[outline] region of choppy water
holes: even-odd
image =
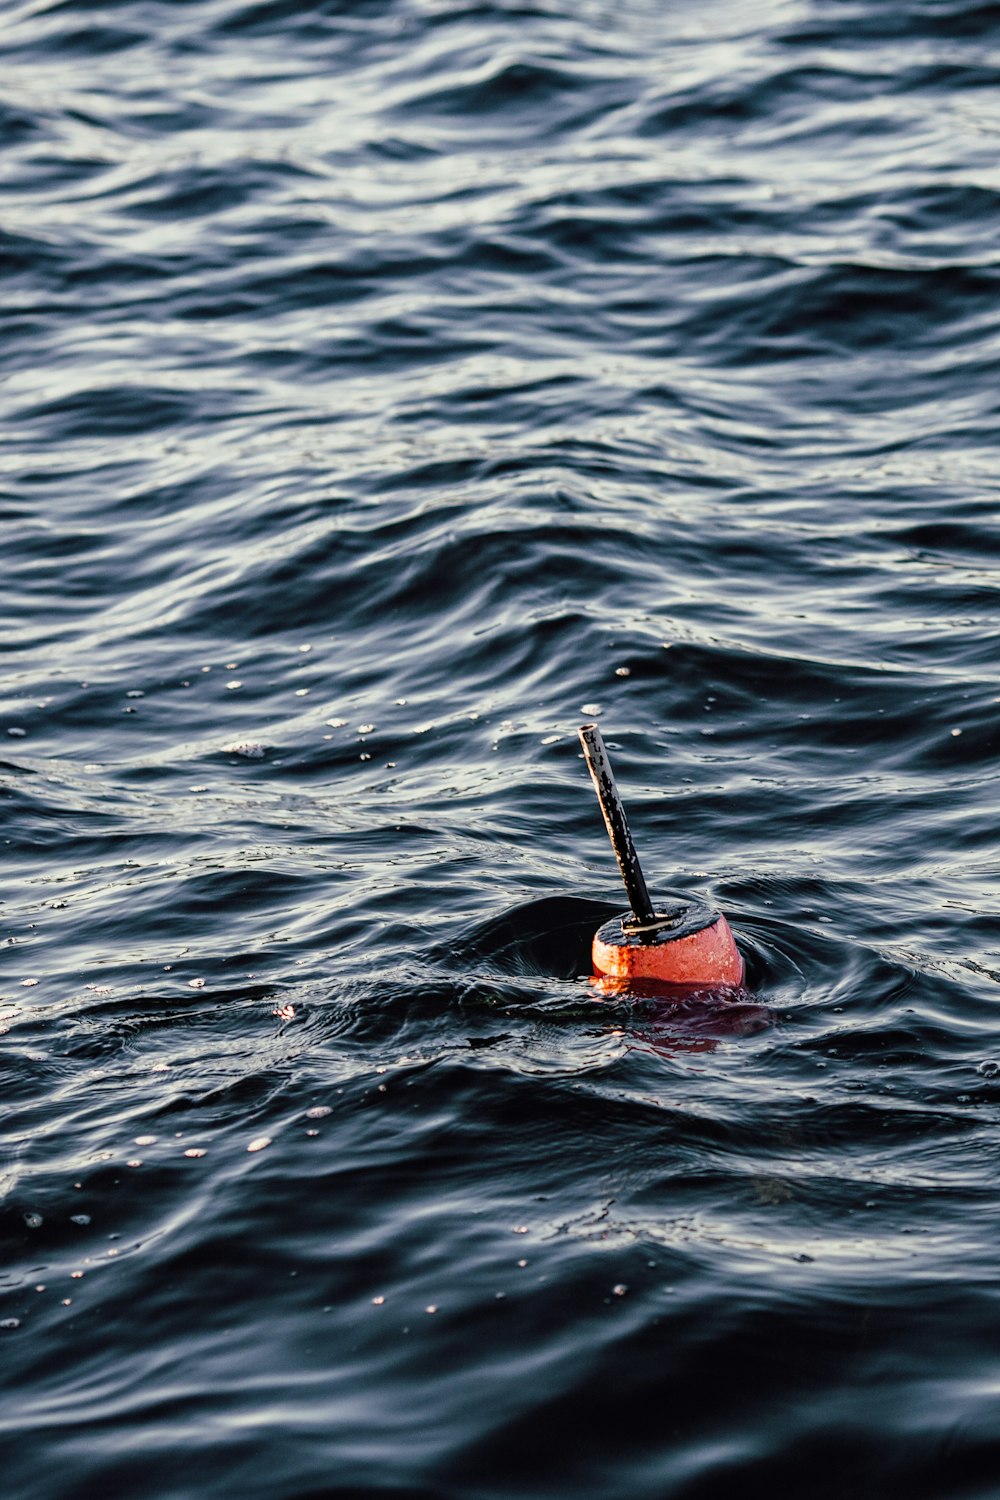
[[[1000,573],[996,434],[1000,384],[1000,8],[973,0],[788,0],[291,3],[9,0],[0,27],[0,435],[2,439],[2,972],[0,976],[0,1445],[5,1500],[92,1500],[96,1496],[423,1500],[728,1500],[732,1495],[993,1500],[1000,1489],[1000,879],[996,809]],[[605,728],[652,884],[707,894],[727,910],[750,966],[744,1009],[596,1000],[585,979],[589,933],[622,899],[574,731],[594,714]]]

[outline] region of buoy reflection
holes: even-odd
[[[715,1050],[722,1042],[758,1035],[774,1023],[774,1014],[768,1006],[758,1001],[742,986],[727,986],[711,988],[668,985],[648,979],[628,980],[597,976],[590,982],[602,999],[630,1000],[634,1002],[629,1020],[621,1029],[623,1033],[664,1056],[680,1052],[705,1052]]]

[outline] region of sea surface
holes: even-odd
[[[981,0],[5,0],[0,22],[0,1483],[3,1500],[843,1500],[997,1500],[1000,1469],[1000,6]],[[587,719],[603,728],[651,888],[705,897],[727,913],[748,964],[746,991],[684,1000],[599,993],[589,980],[591,932],[625,902],[575,731]]]

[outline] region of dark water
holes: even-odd
[[[211,1499],[706,1500],[767,1496],[993,1500],[1000,1491],[1000,855],[997,835],[1000,325],[1000,7],[972,0],[621,0],[370,0],[366,4],[8,0],[0,30],[3,878],[0,1001],[0,1459],[3,1500]],[[596,1000],[585,978],[589,933],[622,899],[574,732],[590,716],[604,726],[652,884],[707,894],[728,912],[750,967],[743,1005]]]

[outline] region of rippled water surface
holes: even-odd
[[[0,27],[0,534],[2,538],[0,1056],[0,1435],[4,1500],[365,1500],[723,1500],[789,1493],[807,1500],[993,1500],[1000,1491],[1000,869],[997,822],[1000,302],[1000,8],[981,0],[366,0],[8,1]],[[603,725],[652,886],[704,895],[727,911],[749,967],[742,997],[601,998],[588,983],[590,933],[623,902],[575,732],[588,717]]]

